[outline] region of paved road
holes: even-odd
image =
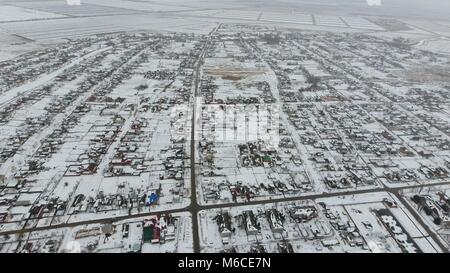
[[[197,119],[196,114],[198,107],[202,107],[199,105],[197,105],[197,100],[200,96],[199,91],[199,84],[201,80],[201,68],[203,64],[205,54],[207,51],[211,37],[221,26],[221,23],[217,27],[210,32],[199,57],[196,64],[193,95],[193,102],[191,131],[190,148],[190,162],[191,192],[191,202],[188,208],[192,215],[193,235],[193,249],[195,253],[200,253],[200,240],[198,222],[198,213],[201,208],[197,201],[197,186],[196,179],[197,181],[196,170],[196,159],[195,159],[197,143],[196,134],[196,125]]]

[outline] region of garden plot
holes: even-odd
[[[325,127],[319,129],[318,124],[329,124],[322,114],[320,116],[320,110],[310,105],[305,104],[296,106],[292,105],[283,109],[288,116],[286,121],[289,129],[292,133],[294,142],[301,156],[315,187],[315,191],[341,191],[347,188],[370,188],[379,186],[370,170],[365,164],[362,158],[356,154],[351,152],[350,145],[347,140],[341,138],[339,130]]]
[[[245,53],[242,52],[242,48],[238,45],[237,45],[235,41],[224,41],[224,42],[216,44],[216,47],[214,51],[214,58],[232,58],[245,56]]]
[[[49,94],[40,97],[35,101],[33,101],[24,107],[17,110],[10,116],[8,121],[0,126],[0,139],[5,139],[4,143],[7,144],[7,139],[15,135],[19,132],[21,128],[25,127],[25,121],[28,119],[35,119],[40,117],[44,117],[47,113],[49,107],[59,99],[61,99],[65,96],[81,81],[83,77],[81,77],[73,81],[67,81],[65,84],[58,86]],[[0,144],[0,148],[4,148],[4,146]]]
[[[377,79],[381,79],[386,78],[388,73],[380,70],[371,66],[367,64],[363,61],[356,61],[352,63],[352,67],[359,70],[360,74],[365,77],[369,79],[372,78],[376,80]]]
[[[421,158],[409,158],[393,158],[383,162],[387,165],[383,167],[377,167],[381,163],[374,160],[372,161],[374,165],[372,168],[374,172],[383,184],[388,187],[399,187],[407,185],[428,185],[438,183],[448,182],[450,180],[449,176],[449,172],[444,166],[446,165],[446,161],[439,157],[427,158],[429,159]],[[382,160],[381,164],[383,164]]]
[[[225,126],[220,125],[214,120],[221,119],[223,115],[216,115],[207,119],[206,115],[201,138],[205,141],[201,146],[201,159],[202,165],[201,188],[199,201],[203,203],[219,203],[242,202],[249,200],[262,200],[266,198],[280,198],[287,196],[305,195],[314,192],[316,184],[311,179],[291,138],[285,132],[283,135],[270,138],[272,127],[261,126],[265,136],[245,135],[247,128],[241,123],[233,124],[234,119],[226,119]],[[254,110],[249,110],[238,114],[238,119],[243,118],[247,112],[254,113]],[[253,134],[260,130],[259,124],[257,130],[251,130]],[[256,120],[250,124],[258,124]]]
[[[294,89],[305,88],[309,86],[308,82],[307,84],[307,79],[305,75],[304,74],[300,72],[296,73],[295,72],[291,74],[290,73],[289,77]]]
[[[322,152],[318,151],[311,154],[312,161],[318,174],[314,179],[320,181],[320,189],[317,185],[317,191],[324,191],[328,192],[343,191],[350,189],[364,189],[381,187],[377,181],[376,177],[370,169],[365,164],[359,156],[347,154],[345,158],[339,153],[332,151],[328,151]],[[349,168],[350,163],[352,167]]]
[[[179,42],[175,41],[171,43],[166,47],[164,48],[166,52],[173,54],[187,54],[189,51],[194,50],[196,44],[195,42],[184,39],[186,41]],[[178,67],[179,63],[179,61],[177,64]],[[170,61],[170,59],[166,60],[169,61]]]
[[[315,61],[311,60],[307,60],[309,61],[303,61],[298,63],[303,67],[312,75],[318,77],[325,77],[330,76],[330,74],[322,68],[320,64]]]
[[[207,75],[213,76],[213,81],[217,88],[215,95],[216,98],[224,101],[228,98],[235,99],[239,97],[248,98],[258,98],[264,93],[251,83],[265,80],[264,69],[256,66],[253,62],[246,63],[233,60],[229,58],[209,58],[205,60],[205,66],[203,70],[206,76]]]
[[[215,83],[219,86],[215,94],[216,99],[225,101],[230,98],[257,98],[263,93],[255,87],[249,87],[245,88],[243,84],[237,83],[232,79],[228,80],[230,78],[236,77],[237,78],[242,77],[242,74],[236,71],[229,71],[220,70],[218,71],[208,71],[208,73],[216,73],[220,74],[224,73],[227,79],[215,79]],[[254,71],[245,71],[244,74],[249,72],[250,73],[254,73]]]
[[[336,91],[338,93],[342,95],[342,96],[355,101],[365,101],[369,100],[369,97],[362,92],[358,92],[350,88],[351,86],[347,83],[341,80],[331,80],[330,82]]]

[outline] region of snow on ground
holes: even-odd
[[[394,236],[389,228],[382,223],[380,213],[393,216],[408,238],[410,244],[416,244],[415,252],[439,252],[438,248],[429,235],[421,228],[415,229],[418,224],[404,206],[400,204],[399,200],[387,193],[375,193],[332,198],[320,198],[314,201],[281,202],[256,206],[248,205],[237,207],[206,210],[199,213],[202,252],[216,252],[233,249],[239,252],[250,252],[261,246],[268,252],[282,252],[283,245],[291,245],[294,252],[407,252],[400,241],[400,233]],[[283,216],[280,221],[282,227],[279,231],[270,215],[274,209]],[[313,217],[304,216],[303,220],[296,219],[295,213],[304,210],[316,211]],[[222,223],[222,217],[229,217],[230,225]],[[256,224],[256,231],[252,230],[250,222]],[[222,227],[232,227],[230,232]],[[395,205],[390,206],[385,202],[391,202]],[[253,216],[248,215],[249,210]]]
[[[0,22],[19,21],[26,20],[43,19],[60,18],[65,17],[64,15],[54,14],[56,13],[44,12],[36,10],[6,5],[0,5]]]
[[[193,251],[192,246],[192,220],[189,213],[177,213],[169,215],[165,214],[161,215],[154,215],[126,220],[116,221],[111,223],[82,225],[65,228],[58,228],[46,231],[39,231],[27,233],[28,241],[28,245],[23,245],[17,236],[12,236],[7,240],[3,241],[3,246],[0,250],[0,253],[10,252],[14,252],[14,250],[23,248],[25,252],[38,252],[45,253],[49,252],[90,253],[100,253],[104,252],[111,253],[188,253]],[[150,228],[148,227],[152,222],[156,220],[156,224]]]

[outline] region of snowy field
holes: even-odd
[[[39,11],[34,9],[24,8],[12,6],[4,5],[0,5],[0,22],[20,21],[25,20],[43,19],[60,18],[65,17],[64,15],[60,15],[55,13]]]

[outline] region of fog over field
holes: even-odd
[[[25,43],[35,42],[40,43],[52,43],[54,39],[64,39],[89,35],[130,31],[174,31],[188,33],[207,33],[220,23],[237,23],[267,25],[272,27],[305,30],[317,30],[337,32],[361,32],[390,37],[402,36],[420,42],[420,46],[439,51],[448,51],[450,32],[450,1],[444,0],[290,0],[225,0],[221,1],[211,0],[0,0],[0,42],[4,45],[14,45],[14,49],[10,47],[0,49],[0,60],[13,56],[29,48]]]
[[[0,4],[16,5],[33,7],[35,3],[58,4],[62,4],[66,2],[68,6],[74,8],[76,3],[89,4],[126,8],[131,10],[150,11],[155,11],[155,7],[159,6],[156,11],[172,11],[218,9],[222,8],[227,9],[243,9],[275,11],[275,10],[294,11],[334,15],[342,15],[388,16],[390,17],[414,19],[441,20],[447,21],[450,20],[450,1],[444,0],[314,0],[225,0],[221,1],[211,0],[141,0],[137,1],[131,0],[48,0],[44,1],[38,0],[0,0]]]
[[[141,6],[132,4],[151,4],[164,5],[168,7],[176,7],[188,9],[237,8],[245,8],[267,10],[279,9],[286,10],[300,10],[305,12],[309,12],[340,15],[364,15],[387,16],[402,18],[421,19],[444,20],[450,20],[450,1],[444,0],[241,0],[224,0],[220,1],[214,0],[141,0],[137,1],[127,0],[120,1],[116,0],[48,0],[44,1],[36,0],[0,0],[2,4],[28,3],[32,4],[37,2],[56,3],[68,2],[69,3],[102,4],[106,6],[110,5],[114,6],[119,2],[129,3],[131,9]],[[376,4],[381,2],[381,5]]]

